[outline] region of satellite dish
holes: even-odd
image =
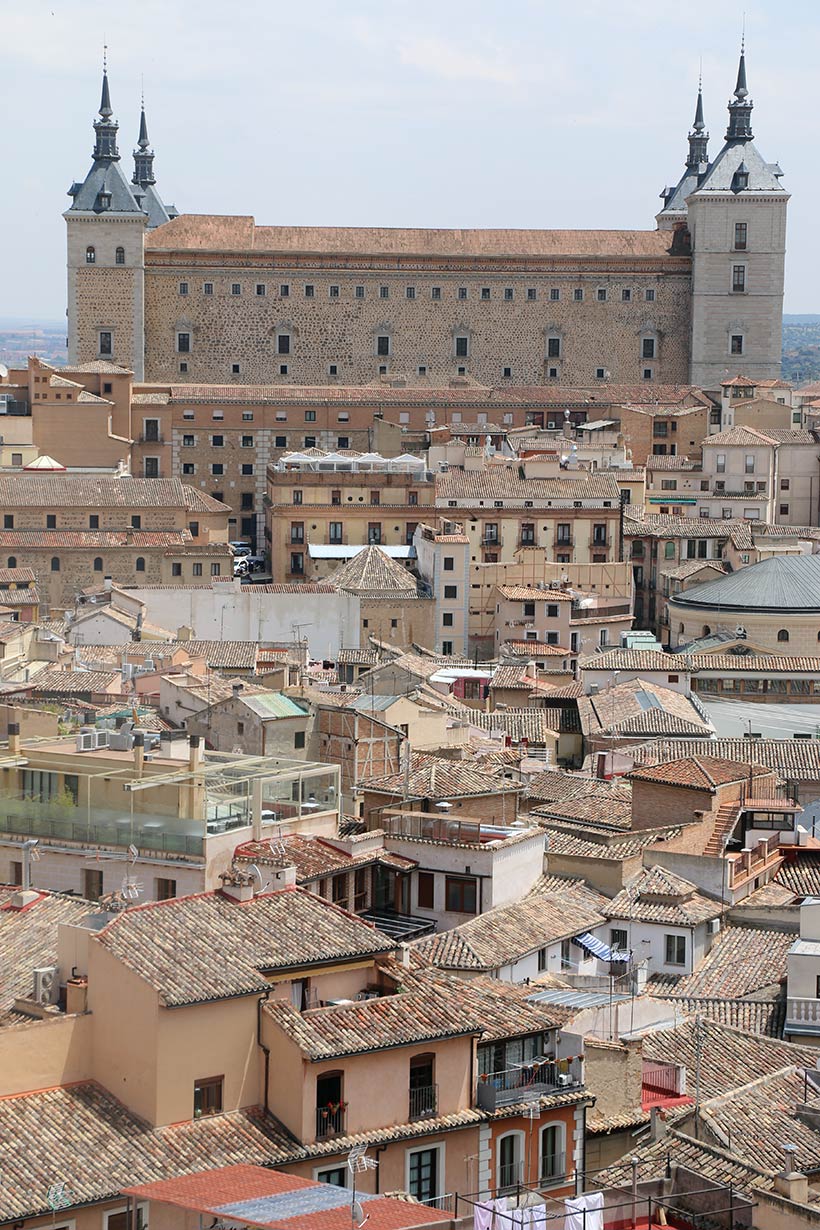
[[[252,864],[248,869],[249,874],[254,877],[261,891],[263,884],[263,878],[260,869],[256,864]]]
[[[745,627],[741,625],[737,625],[734,631],[735,637],[739,639],[745,639],[747,634]]]
[[[361,1205],[358,1201],[353,1201],[352,1208],[352,1215],[357,1230],[361,1230],[370,1217],[365,1215]]]
[[[8,367],[4,364],[0,363],[0,378],[4,378],[8,377],[9,372]]]

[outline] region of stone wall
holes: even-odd
[[[536,385],[549,381],[570,384],[587,385],[603,367],[616,383],[643,382],[646,367],[658,383],[686,383],[689,377],[690,280],[688,258],[670,258],[665,261],[610,261],[601,269],[581,259],[555,263],[552,269],[484,268],[455,269],[453,260],[436,268],[374,271],[359,258],[345,258],[345,270],[277,264],[275,256],[258,255],[231,269],[228,254],[198,268],[197,255],[148,252],[146,270],[146,368],[148,379],[217,383],[327,383],[329,378],[360,385],[375,379],[381,366],[392,372],[423,373],[440,378],[466,374],[488,384]],[[642,360],[641,339],[650,334],[656,338],[656,359]],[[191,354],[176,353],[176,334],[191,333]],[[557,338],[560,355],[548,359],[548,338]],[[388,355],[378,354],[378,336],[389,337]],[[467,356],[457,354],[456,337],[467,337]],[[279,337],[289,335],[288,353],[280,353]],[[214,288],[210,295],[202,291],[206,281]],[[180,283],[188,284],[188,294],[180,294]]]

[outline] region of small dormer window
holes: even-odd
[[[111,204],[111,194],[106,191],[101,191],[98,195],[98,205],[100,209],[108,209]]]
[[[86,249],[86,264],[92,264],[96,263],[96,255],[95,246],[89,245]]]
[[[749,173],[743,161],[737,169],[733,177],[732,186],[733,190],[738,191],[748,188],[749,182]]]

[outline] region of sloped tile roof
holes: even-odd
[[[820,1111],[820,1099],[806,1082],[804,1067],[814,1070],[814,1062],[808,1057],[799,1067],[792,1063],[778,1071],[759,1076],[742,1087],[733,1089],[700,1104],[701,1120],[705,1127],[734,1152],[754,1160],[754,1164],[773,1171],[782,1169],[784,1141],[795,1145],[794,1168],[800,1171],[815,1171],[820,1153],[820,1132],[815,1118],[813,1126],[795,1112],[798,1103],[805,1103],[815,1117]],[[756,1070],[750,1067],[748,1076]]]
[[[538,600],[546,602],[572,602],[575,598],[570,592],[559,589],[551,589],[545,590],[523,585],[498,585],[498,593],[506,599],[516,601],[533,601]]]
[[[407,797],[439,799],[472,795],[489,795],[504,791],[517,791],[519,787],[506,782],[501,778],[476,770],[469,761],[453,760],[422,753],[412,753],[409,775],[403,772],[381,776],[368,777],[360,782],[360,789],[366,792],[375,792]]]
[[[418,584],[405,568],[390,557],[376,545],[369,545],[352,557],[331,574],[327,582],[337,589],[343,589],[361,595],[398,595],[416,597]]]
[[[795,938],[795,933],[772,930],[760,930],[744,926],[728,926],[717,936],[710,951],[695,973],[678,978],[658,974],[649,980],[652,994],[668,997],[740,998],[776,987],[786,978],[788,952]]]
[[[29,686],[32,693],[61,695],[80,694],[99,692],[109,692],[112,685],[117,685],[121,690],[122,678],[119,670],[114,672],[61,670],[57,669],[44,669],[35,676],[33,682]]]
[[[766,775],[770,770],[758,764],[731,760],[708,755],[691,755],[652,765],[633,769],[627,776],[630,781],[648,781],[706,791],[713,794],[719,786],[748,780],[750,776]],[[757,741],[754,742],[754,754],[757,750]],[[745,746],[748,755],[748,741]]]
[[[795,858],[788,857],[775,876],[777,883],[788,889],[797,897],[820,896],[820,851],[800,851]]]
[[[179,479],[151,479],[126,476],[121,477],[77,475],[62,473],[44,473],[40,471],[0,477],[0,506],[11,508],[65,507],[102,508],[173,507],[186,508],[186,495],[184,486]]]
[[[169,648],[182,648],[187,650],[192,658],[204,656],[208,665],[214,669],[227,668],[255,670],[259,645],[254,641],[204,640],[186,640],[169,642]]]
[[[577,704],[582,730],[587,737],[597,734],[694,734],[701,730],[707,736],[712,733],[712,726],[700,713],[691,699],[672,689],[638,678],[611,686],[595,694],[579,697]]]
[[[754,739],[753,757],[758,764],[776,772],[784,779],[797,782],[820,780],[820,740],[770,739]],[[630,754],[636,766],[661,765],[666,761],[695,756],[701,759],[704,746],[702,740],[669,741],[662,739],[656,739],[630,749]],[[709,757],[745,763],[750,753],[749,740],[719,738],[708,741]]]
[[[235,855],[237,861],[282,866],[283,858],[278,846],[284,849],[284,862],[294,864],[298,884],[307,883],[338,872],[345,872],[377,863],[401,870],[409,870],[417,865],[414,861],[381,848],[360,853],[349,854],[317,836],[297,833],[284,835],[281,839],[266,839],[246,842],[236,848]]]
[[[15,998],[29,996],[33,990],[33,969],[57,964],[57,927],[63,923],[76,923],[90,911],[88,902],[44,891],[36,902],[22,910],[12,908],[11,899],[19,889],[14,887],[0,886],[0,949],[3,954],[3,974],[0,983],[0,1013],[10,1010]]]
[[[612,507],[617,507],[620,496],[617,480],[612,474],[601,471],[577,471],[578,477],[544,478],[520,478],[517,467],[497,467],[476,471],[461,471],[454,469],[436,476],[436,502],[440,507],[443,502],[460,499],[477,502],[483,500],[502,500],[517,505],[526,501],[571,500],[612,501]]]
[[[672,872],[656,866],[641,871],[631,879],[606,907],[604,912],[610,918],[685,926],[691,926],[720,916],[723,908],[721,903],[713,900],[698,892],[695,885]]]
[[[511,905],[493,909],[472,919],[453,930],[433,935],[417,942],[415,947],[425,959],[446,969],[457,969],[489,972],[516,961],[531,951],[594,928],[605,921],[603,914],[573,897],[568,899],[558,894],[544,894],[531,896]]]
[[[488,712],[474,709],[467,717],[469,723],[488,732],[499,730],[516,742],[524,738],[533,745],[543,745],[550,741],[549,735],[558,729],[558,725],[553,725],[557,711],[534,706],[532,707],[510,708]],[[560,714],[557,720],[560,724]]]
[[[763,1035],[778,1039],[782,1036],[786,1013],[786,997],[779,997],[775,1000],[743,1000],[675,997],[675,1007],[684,1013],[702,1016],[718,1023],[747,1033]]]
[[[250,901],[241,903],[215,892],[148,904],[124,911],[99,933],[98,942],[157,991],[164,1005],[175,1006],[260,992],[268,985],[261,973],[360,956],[371,956],[393,950],[394,943],[367,923],[300,888],[257,895]]]

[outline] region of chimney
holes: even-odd
[[[775,1190],[791,1201],[804,1204],[808,1203],[808,1177],[803,1173],[795,1168],[795,1155],[798,1148],[793,1144],[787,1143],[782,1146],[784,1157],[784,1169],[775,1176],[774,1183]]]
[[[233,866],[230,870],[220,873],[219,878],[222,884],[222,894],[238,902],[246,902],[254,899],[254,886],[256,879],[256,873]]]
[[[234,682],[232,685],[232,695],[234,699],[238,698],[243,689],[243,684],[240,682]]]
[[[145,737],[143,732],[137,730],[133,737],[133,747],[134,765],[135,771],[138,777],[142,776],[144,765],[144,749]]]
[[[113,580],[111,575],[105,575],[103,582],[103,587],[106,592],[111,592],[113,588]]]
[[[409,969],[411,965],[410,954],[410,948],[409,944],[403,942],[398,945],[399,960],[400,964],[405,968]]]
[[[9,754],[15,756],[20,755],[21,749],[20,730],[20,726],[18,722],[10,722],[8,725],[8,748]]]
[[[201,738],[197,735],[189,735],[189,770],[193,771],[201,764]]]

